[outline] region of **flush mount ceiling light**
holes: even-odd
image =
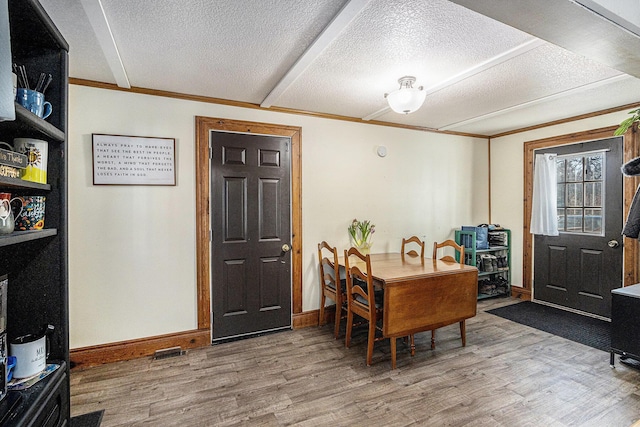
[[[385,95],[386,98],[391,109],[398,113],[405,114],[411,113],[419,109],[425,101],[426,93],[421,86],[417,88],[413,88],[416,78],[412,76],[404,76],[398,80],[400,87],[399,89]]]

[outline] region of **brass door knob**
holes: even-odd
[[[619,246],[619,242],[616,240],[611,240],[607,243],[610,248],[615,248]]]
[[[286,243],[282,245],[282,250],[283,252],[287,252],[291,250],[291,247],[287,244]]]

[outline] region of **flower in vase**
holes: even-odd
[[[359,221],[356,219],[354,219],[348,229],[349,234],[354,245],[359,248],[367,248],[371,246],[371,238],[373,233],[375,233],[375,225],[370,222],[370,220]]]

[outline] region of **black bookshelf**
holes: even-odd
[[[46,324],[54,325],[55,329],[50,338],[50,350],[48,362],[61,365],[57,370],[25,391],[10,391],[0,404],[0,426],[64,426],[70,423],[69,380],[67,204],[67,166],[66,159],[68,116],[68,45],[50,18],[37,0],[8,0],[12,62],[25,66],[31,80],[35,81],[40,73],[52,74],[53,80],[44,94],[53,107],[52,113],[45,121],[16,104],[16,120],[0,122],[0,140],[11,143],[14,138],[37,138],[48,142],[47,184],[40,184],[13,178],[0,177],[0,192],[10,192],[14,196],[44,195],[46,199],[45,208],[45,226],[44,230],[16,231],[9,235],[0,236],[0,274],[8,274],[7,317],[7,337],[9,342],[19,336],[39,331]]]

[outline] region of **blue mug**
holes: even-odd
[[[21,88],[17,88],[16,101],[25,108],[39,117],[46,119],[52,112],[52,106],[50,102],[45,101],[44,94],[31,89]]]
[[[6,368],[7,382],[12,380],[13,375],[13,369],[16,365],[17,359],[15,356],[10,356],[8,357],[7,358],[7,364]]]

